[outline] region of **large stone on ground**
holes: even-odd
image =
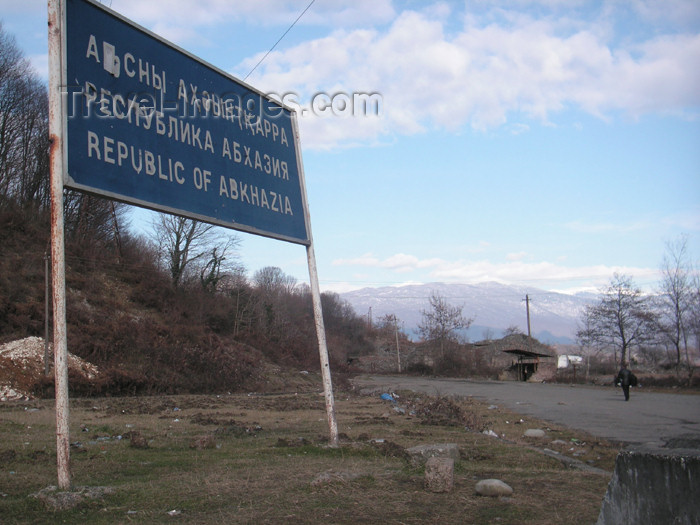
[[[529,429],[525,431],[524,435],[525,437],[538,438],[542,438],[546,437],[546,434],[544,430],[540,429]]]
[[[454,460],[451,458],[444,458],[432,457],[427,460],[425,468],[425,486],[427,490],[438,493],[445,492],[451,492],[454,485]]]
[[[486,479],[478,482],[475,487],[476,493],[483,496],[496,497],[505,497],[513,494],[513,490],[509,485],[502,481],[497,479]]]

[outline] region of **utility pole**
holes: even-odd
[[[528,350],[532,351],[531,350],[531,330],[530,317],[529,300],[529,296],[530,295],[526,294],[525,302],[526,302],[527,325],[528,335]]]
[[[401,366],[400,355],[399,344],[398,325],[397,318],[395,314],[393,315],[395,326],[396,350],[397,354],[397,361],[398,373],[401,373]]]

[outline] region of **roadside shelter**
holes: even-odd
[[[528,350],[515,348],[503,350],[507,353],[517,357],[517,360],[511,364],[511,368],[515,370],[519,381],[527,381],[530,377],[536,373],[540,363],[540,358],[548,358],[553,356]]]

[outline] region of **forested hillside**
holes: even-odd
[[[271,364],[298,370],[318,370],[318,352],[310,297],[307,286],[297,286],[275,268],[268,268],[251,283],[243,273],[222,276],[216,289],[205,288],[200,280],[190,279],[175,287],[167,270],[159,266],[157,253],[153,245],[127,233],[100,239],[70,231],[67,235],[67,314],[69,351],[95,364],[104,372],[98,385],[82,385],[87,389],[114,393],[227,391],[257,388]],[[4,200],[0,212],[0,343],[44,333],[45,267],[44,254],[47,248],[49,226],[48,215],[39,205],[20,206],[11,200]],[[344,370],[347,352],[360,353],[370,350],[364,323],[336,296],[323,294],[323,305],[333,371]]]

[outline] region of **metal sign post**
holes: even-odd
[[[64,157],[63,106],[62,82],[64,61],[63,52],[63,5],[61,0],[48,0],[49,83],[49,116],[51,207],[51,258],[53,294],[52,299],[54,320],[53,332],[57,454],[58,485],[61,490],[68,490],[71,486],[69,440],[69,409],[65,289],[65,267],[63,185],[65,161]]]
[[[308,206],[302,157],[299,149],[297,156],[305,215],[306,227],[310,242],[307,248],[307,257],[314,316],[319,349],[319,353],[327,416],[329,428],[329,446],[338,447],[338,429],[335,414],[334,397],[331,378],[327,345],[322,310],[322,306],[311,227],[310,215]],[[292,123],[296,140],[299,140],[298,124],[296,114],[292,114]]]
[[[330,370],[328,353],[326,341],[321,302],[313,243],[307,247],[307,253],[315,323],[319,347],[319,352],[327,416],[329,428],[329,445],[332,447],[338,447],[338,429],[335,415],[334,398]]]

